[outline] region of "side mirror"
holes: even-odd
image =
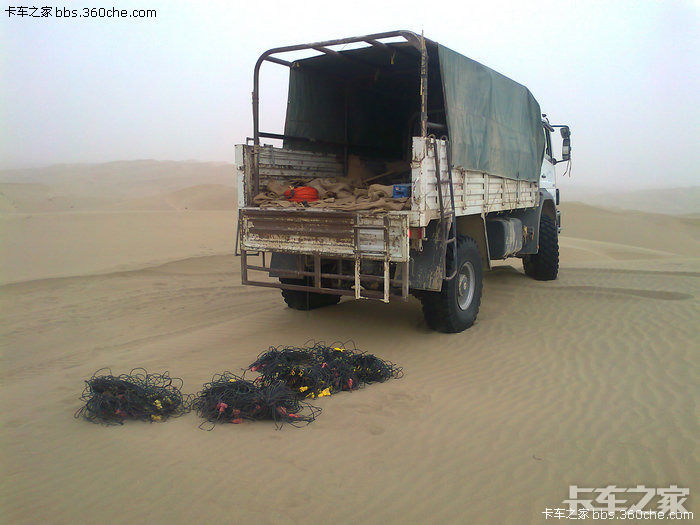
[[[562,137],[562,161],[566,161],[570,160],[571,156],[570,134],[570,130],[567,125],[560,128],[560,132]]]
[[[571,152],[570,139],[566,138],[567,139],[563,139],[562,152],[562,161],[566,161],[570,160],[571,156]]]

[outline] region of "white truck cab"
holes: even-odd
[[[561,213],[558,208],[560,200],[559,190],[557,186],[556,172],[555,165],[559,162],[566,161],[570,161],[570,131],[568,126],[562,125],[551,125],[548,120],[546,114],[543,114],[543,126],[545,138],[545,148],[541,170],[540,181],[540,189],[548,192],[554,200],[556,208],[556,223],[559,234],[561,231]],[[562,160],[557,160],[554,155],[551,135],[555,128],[560,128],[562,139]]]

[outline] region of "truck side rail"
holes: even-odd
[[[469,170],[456,166],[452,166],[452,182],[456,217],[468,215],[484,215],[491,212],[517,209],[537,206],[539,202],[539,187],[538,182],[510,179],[480,171]],[[425,227],[433,220],[438,220],[441,216],[434,148],[432,144],[433,138],[413,137],[413,153],[411,166],[412,176],[412,210],[414,216],[411,226]],[[445,140],[437,140],[438,144],[439,165],[443,202],[450,202],[449,184],[450,180],[447,145]]]

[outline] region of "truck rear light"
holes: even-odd
[[[425,228],[420,227],[418,228],[409,228],[409,238],[412,239],[423,239],[425,234]]]

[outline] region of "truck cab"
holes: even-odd
[[[570,130],[568,126],[564,125],[551,125],[548,120],[546,114],[543,114],[543,128],[545,139],[545,144],[540,179],[540,189],[547,192],[551,197],[554,202],[556,209],[556,221],[558,232],[561,233],[561,212],[558,207],[560,202],[560,193],[557,185],[556,164],[560,162],[570,162]],[[555,129],[559,129],[562,137],[562,159],[558,160],[555,157],[552,134],[557,130]]]

